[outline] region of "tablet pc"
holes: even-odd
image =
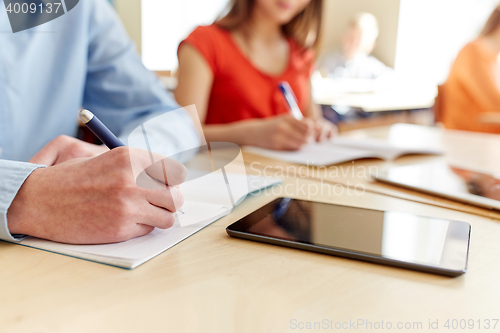
[[[371,175],[375,180],[381,182],[434,195],[469,204],[489,209],[493,209],[500,210],[500,180],[493,175],[481,172],[470,170],[443,162],[433,162],[403,166],[391,168],[377,175]]]
[[[226,228],[227,232],[230,236],[294,248],[376,263],[449,276],[457,276],[466,272],[469,246],[470,228],[469,223],[414,215],[405,213],[374,210],[286,198],[279,198],[267,204]]]

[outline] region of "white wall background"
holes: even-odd
[[[134,42],[139,53],[141,52],[141,38],[142,40],[141,31],[141,0],[113,0],[112,2],[126,29],[129,36]]]
[[[330,52],[339,47],[341,35],[350,17],[355,13],[361,11],[367,11],[375,15],[379,21],[380,33],[374,55],[388,65],[395,68],[402,76],[426,81],[435,84],[440,84],[445,81],[453,61],[460,50],[464,45],[476,37],[494,7],[499,4],[500,0],[325,0],[324,26],[325,30],[324,52]]]
[[[325,0],[324,16],[325,38],[323,43],[325,51],[331,51],[338,47],[341,33],[348,20],[356,11],[371,11],[379,20],[381,33],[374,54],[388,65],[393,67],[404,76],[410,78],[421,78],[431,83],[442,84],[446,78],[450,67],[459,50],[468,42],[475,38],[492,10],[500,0]],[[135,24],[141,23],[141,38],[138,42],[144,63],[151,70],[175,70],[177,66],[177,45],[198,25],[212,23],[229,0],[142,0],[141,10],[133,9],[140,0],[115,0],[128,3],[129,11],[137,10]],[[127,22],[134,22],[127,16]]]
[[[499,3],[499,0],[400,0],[398,34],[395,58],[395,70],[408,77],[419,77],[440,84],[445,81],[454,59],[463,46],[476,37],[495,6]]]
[[[175,70],[177,67],[177,49],[178,45],[196,26],[210,24],[215,20],[218,15],[224,8],[229,0],[142,0],[142,59],[146,67],[151,70]]]

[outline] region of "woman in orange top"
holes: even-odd
[[[500,125],[487,123],[483,117],[485,113],[497,113],[500,117],[500,70],[498,59],[500,52],[500,6],[494,10],[478,38],[464,47],[457,57],[452,67],[448,78],[442,88],[441,107],[441,120],[445,127],[453,129],[494,133],[500,134]]]
[[[311,99],[310,78],[314,63],[314,47],[320,32],[322,0],[233,0],[230,6],[228,14],[211,25],[198,27],[181,43],[178,50],[179,66],[179,83],[175,93],[178,104],[185,106],[195,103],[207,141],[225,141],[243,145],[251,145],[280,150],[298,150],[312,135],[319,141],[331,136],[336,128],[321,116],[321,112]],[[280,81],[287,81],[296,95],[299,106],[305,116],[304,120],[297,120],[289,113],[285,99],[278,87]]]

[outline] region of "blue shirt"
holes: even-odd
[[[61,134],[72,136],[76,135],[78,111],[83,107],[90,110],[127,145],[127,134],[145,121],[168,111],[168,121],[149,121],[148,134],[161,143],[160,147],[151,147],[154,151],[169,156],[199,146],[199,138],[188,115],[182,111],[172,98],[163,88],[155,76],[144,67],[125,31],[113,9],[105,0],[85,0],[79,2],[76,7],[62,16],[42,25],[17,33],[12,33],[5,6],[0,5],[0,239],[12,241],[19,240],[9,233],[7,226],[7,210],[24,181],[37,166],[26,162],[46,144]]]

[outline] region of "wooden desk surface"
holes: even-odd
[[[378,265],[232,238],[226,234],[225,227],[260,206],[279,196],[286,189],[296,188],[295,197],[307,199],[307,194],[297,189],[317,185],[318,181],[298,178],[287,178],[284,184],[265,193],[245,199],[232,213],[136,269],[129,271],[19,246],[0,242],[0,293],[2,300],[0,307],[0,332],[290,332],[335,331],[335,329],[298,330],[299,325],[317,322],[321,324],[368,321],[375,325],[390,322],[393,328],[399,325],[422,325],[422,331],[428,331],[429,323],[438,320],[439,331],[444,331],[446,320],[460,319],[474,320],[474,328],[466,332],[478,331],[478,319],[483,330],[489,319],[491,328],[500,316],[500,225],[499,220],[368,192],[361,195],[349,195],[347,191],[340,195],[317,195],[314,200],[377,209],[386,209],[469,222],[472,227],[468,272],[459,278],[451,278]],[[337,331],[371,331],[365,325]],[[380,136],[388,131],[380,129]],[[500,330],[500,322],[495,329]]]
[[[349,185],[351,187],[361,186],[368,191],[447,208],[454,209],[493,218],[500,219],[500,213],[498,212],[456,202],[417,192],[383,184],[373,182],[369,173],[377,174],[390,167],[427,162],[444,162],[497,175],[500,168],[500,136],[488,134],[459,131],[448,131],[439,128],[405,124],[396,124],[396,125],[358,130],[345,133],[345,135],[353,137],[383,139],[395,144],[402,144],[409,147],[418,147],[424,145],[430,148],[442,149],[446,154],[440,156],[426,155],[403,156],[393,161],[386,161],[375,159],[364,159],[332,166],[322,167],[308,167],[262,157],[246,153],[244,154],[248,169],[255,170],[260,169],[263,174],[271,176],[285,175],[316,180],[325,183]]]

